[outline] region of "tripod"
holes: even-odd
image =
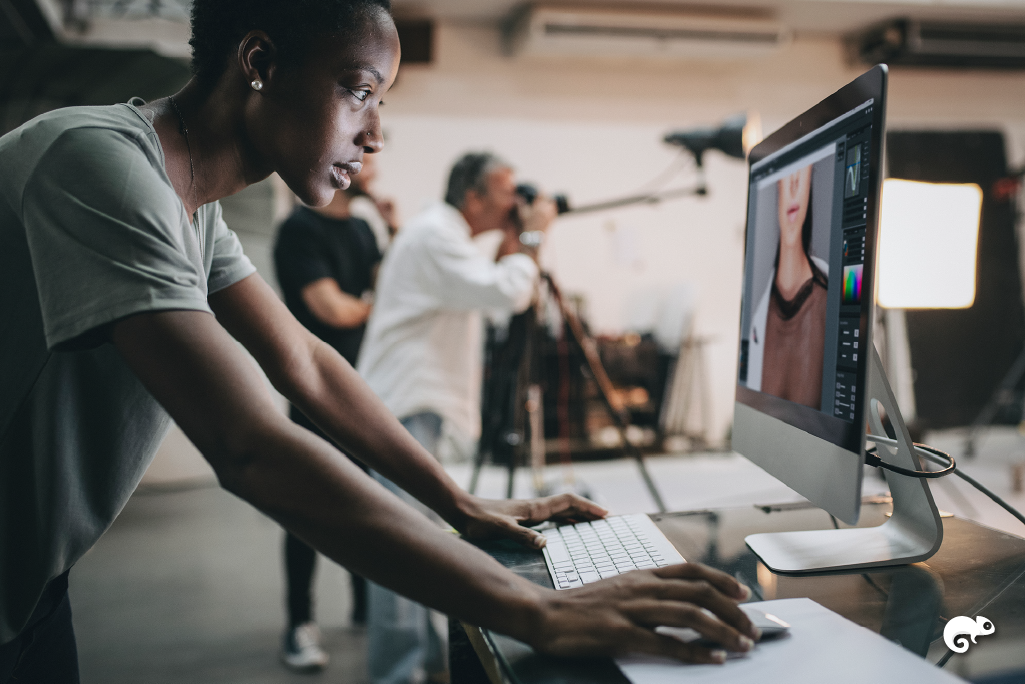
[[[515,321],[518,326],[511,325],[504,355],[500,354],[508,372],[515,363],[514,378],[507,376],[494,377],[492,390],[483,402],[485,417],[491,412],[504,409],[513,413],[513,430],[506,435],[508,476],[507,497],[511,498],[516,466],[523,461],[524,431],[531,433],[528,445],[535,472],[535,488],[539,486],[538,469],[544,465],[544,433],[539,385],[536,379],[540,369],[538,337],[541,331],[535,311],[529,310]],[[602,404],[620,435],[624,453],[634,459],[645,485],[660,513],[667,511],[664,502],[647,469],[643,452],[627,438],[630,416],[616,397],[612,383],[600,360],[596,342],[587,332],[576,313],[567,306],[559,288],[550,273],[541,274],[563,326],[563,335],[560,341],[560,357],[567,359],[567,334],[571,337],[584,354],[584,367],[597,384]],[[481,469],[489,452],[486,446],[495,443],[494,424],[485,419],[483,427],[481,445],[476,456],[469,491],[475,493]],[[560,369],[563,406],[568,402],[568,366]],[[568,443],[568,416],[562,415],[560,422],[563,427],[562,442]],[[569,461],[567,452],[563,461]]]

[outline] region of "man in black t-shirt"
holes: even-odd
[[[350,364],[355,365],[371,306],[364,295],[372,289],[377,267],[382,257],[372,230],[366,222],[349,214],[349,196],[340,190],[331,204],[316,210],[300,206],[281,225],[274,252],[276,273],[287,307],[304,326],[339,352]],[[288,623],[281,660],[291,669],[302,671],[320,670],[326,665],[328,658],[319,645],[319,634],[312,615],[311,585],[316,562],[316,551],[286,531],[285,558],[287,586]],[[366,604],[366,586],[363,577],[352,575],[353,595],[353,622],[365,622]],[[304,414],[292,405],[289,413],[293,421],[330,441]]]

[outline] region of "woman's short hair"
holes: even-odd
[[[504,168],[511,168],[510,164],[491,152],[474,152],[463,155],[453,166],[449,178],[445,198],[447,203],[457,208],[462,208],[466,193],[471,189],[482,195],[487,194],[487,176],[493,171]]]
[[[242,38],[252,30],[262,30],[271,37],[279,51],[281,59],[287,62],[301,62],[312,36],[328,34],[353,34],[364,29],[368,20],[380,12],[390,12],[390,0],[193,0],[191,22],[192,71],[202,85],[210,86],[222,75],[229,56],[234,55]]]

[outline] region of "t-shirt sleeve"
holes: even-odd
[[[301,289],[314,281],[334,276],[321,236],[314,226],[297,216],[291,216],[282,226],[275,249],[275,265],[278,279],[283,289],[289,290],[298,294]]]
[[[352,217],[355,223],[363,246],[364,258],[364,263],[368,264],[371,268],[383,259],[383,255],[376,238],[372,227],[366,220],[358,217]]]
[[[128,136],[100,128],[84,128],[65,131],[44,153],[27,183],[22,200],[22,212],[40,303],[48,348],[89,346],[94,343],[87,333],[125,316],[146,311],[178,309],[208,311],[205,276],[200,263],[187,257],[188,243],[181,227],[183,209],[180,202],[138,142]]]
[[[220,203],[215,202],[207,206],[207,211],[213,212],[209,218],[213,226],[213,234],[207,243],[213,245],[213,256],[207,280],[209,295],[234,284],[256,272],[256,268],[244,253],[237,235],[229,229],[223,218]]]

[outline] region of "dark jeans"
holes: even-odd
[[[9,643],[0,646],[0,684],[79,684],[77,648],[73,629],[71,609],[67,591],[69,574],[66,572],[47,585],[41,598],[26,627],[19,636]]]
[[[316,566],[317,552],[303,541],[286,531],[284,550],[287,592],[288,627],[292,628],[313,620],[312,599],[312,582]],[[351,579],[353,607],[351,620],[355,624],[366,624],[367,598],[366,580],[361,576],[350,572]],[[290,410],[290,416],[293,421],[329,442],[333,441],[325,435],[303,414],[293,406]],[[349,456],[350,459],[366,472],[367,466]]]

